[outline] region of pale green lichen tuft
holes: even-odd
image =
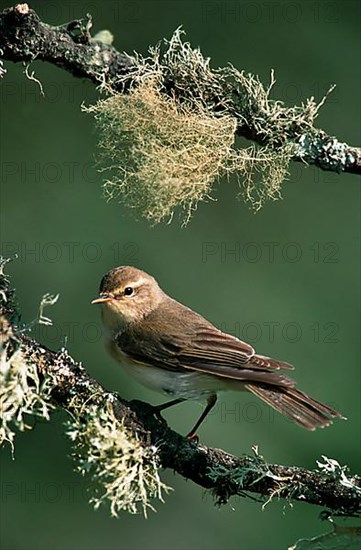
[[[0,353],[0,445],[8,442],[14,449],[15,427],[21,431],[32,428],[28,419],[33,416],[49,420],[50,412],[53,407],[50,402],[51,383],[49,379],[42,380],[39,376],[37,366],[25,358],[5,319],[1,318],[2,330]]]
[[[193,113],[189,107],[178,105],[176,101],[160,93],[154,80],[149,80],[126,95],[116,94],[87,109],[95,114],[100,134],[99,145],[105,172],[108,176],[104,186],[108,198],[120,197],[131,208],[135,209],[152,222],[157,223],[165,218],[170,218],[177,206],[184,210],[186,222],[199,201],[207,198],[213,182],[225,169],[231,146],[234,140],[235,122],[231,117],[215,117]]]
[[[252,146],[245,149],[239,149],[232,152],[230,160],[230,173],[234,172],[241,189],[240,196],[244,197],[251,205],[256,212],[263,206],[266,200],[276,200],[281,198],[281,188],[283,181],[288,177],[288,169],[289,163],[293,155],[294,145],[288,144],[277,150],[267,147],[262,147]]]
[[[93,483],[91,488],[95,491],[90,500],[96,509],[103,503],[109,503],[111,515],[117,517],[120,511],[126,511],[134,514],[141,510],[146,518],[148,509],[154,510],[150,499],[157,498],[163,501],[162,494],[170,489],[161,480],[159,476],[157,451],[155,447],[144,447],[134,434],[115,418],[110,398],[103,407],[98,404],[87,404],[86,413],[71,419],[68,423],[68,434],[74,445],[73,455],[77,470],[83,475],[89,475]]]
[[[11,260],[0,257],[0,301],[1,309],[7,312],[7,316],[0,316],[0,444],[9,443],[13,452],[14,448],[15,429],[22,431],[31,428],[30,418],[35,416],[49,421],[51,411],[54,407],[51,402],[51,391],[54,385],[50,376],[42,377],[35,362],[29,356],[25,356],[20,342],[11,325],[19,325],[19,320],[14,292],[9,287],[9,281],[4,271],[6,264]],[[39,308],[38,322],[51,324],[51,319],[44,316],[44,307],[54,304],[57,298],[46,294],[41,301]]]
[[[110,96],[84,109],[95,116],[99,132],[99,168],[106,176],[104,187],[107,198],[117,198],[154,224],[164,220],[171,220],[175,210],[181,211],[184,224],[188,222],[199,201],[210,199],[213,185],[222,178],[234,174],[241,188],[240,195],[257,211],[267,199],[275,200],[281,196],[281,186],[288,174],[288,165],[298,146],[298,140],[304,131],[312,136],[314,121],[325,98],[317,104],[312,96],[303,105],[286,108],[282,102],[269,99],[275,81],[272,71],[270,85],[266,88],[257,77],[239,71],[232,66],[211,70],[208,59],[204,58],[199,49],[193,49],[189,43],[182,41],[182,31],[178,29],[169,41],[150,49],[148,58],[135,53],[132,59],[132,84],[127,93],[119,94],[103,86]],[[236,146],[236,128],[243,125],[264,144],[245,148]],[[170,84],[173,93],[165,93]]]

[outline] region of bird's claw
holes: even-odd
[[[198,445],[199,441],[199,436],[195,433],[190,432],[187,436],[187,439],[192,442]]]
[[[153,411],[153,415],[164,424],[166,423],[166,421],[161,414],[161,408],[158,406],[154,406],[152,407]]]

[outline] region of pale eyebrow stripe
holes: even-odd
[[[138,287],[144,283],[148,283],[149,281],[149,280],[143,277],[142,277],[133,283],[130,284],[135,288]]]

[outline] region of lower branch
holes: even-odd
[[[16,355],[22,369],[27,369],[28,384],[39,389],[48,381],[48,393],[51,404],[67,411],[73,419],[77,418],[77,428],[72,428],[73,438],[80,446],[89,418],[90,410],[95,411],[96,424],[93,421],[92,444],[96,441],[98,426],[103,430],[101,423],[104,407],[112,409],[110,431],[120,426],[127,430],[142,448],[154,452],[161,467],[171,469],[204,488],[210,489],[219,505],[225,503],[235,494],[243,497],[258,495],[269,500],[273,497],[319,505],[326,508],[334,515],[355,516],[361,514],[361,479],[356,476],[346,476],[346,470],[335,461],[324,458],[325,462],[318,470],[312,471],[300,467],[269,464],[254,449],[254,456],[236,457],[219,449],[211,448],[191,441],[172,430],[163,419],[155,415],[152,405],[139,401],[127,401],[113,393],[109,393],[95,380],[91,378],[82,364],[75,361],[64,349],[59,352],[54,352],[32,339],[16,326],[17,316],[13,292],[5,275],[0,274],[1,335],[1,364],[7,363],[13,369],[16,362],[10,359]],[[10,386],[11,373],[8,368],[3,376],[1,393],[2,403],[0,435],[10,420],[10,406],[6,405],[6,392]],[[87,450],[85,459],[87,463],[83,469],[88,471],[91,466],[91,453]],[[30,374],[34,366],[42,384],[35,384],[36,376]],[[98,461],[102,455],[99,446],[96,452]],[[20,404],[14,416],[21,417]],[[107,446],[113,434],[108,433],[106,441]],[[31,409],[28,398],[26,413]],[[117,456],[117,465],[121,457]],[[109,481],[107,488],[109,497]]]

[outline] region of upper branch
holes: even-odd
[[[89,79],[96,83],[105,83],[116,91],[123,92],[129,87],[137,70],[135,58],[119,52],[113,47],[90,37],[91,16],[56,27],[43,23],[35,12],[26,4],[19,4],[0,13],[0,52],[3,59],[15,62],[29,62],[36,59],[48,62],[63,68],[75,76]],[[175,80],[172,72],[165,66],[163,92],[177,97],[181,100],[192,96],[194,85],[198,95],[200,90],[209,110],[226,112],[237,119],[237,134],[262,145],[269,145],[276,149],[289,142],[296,146],[293,160],[315,165],[323,170],[361,174],[361,149],[347,144],[321,130],[300,123],[292,118],[285,125],[281,118],[287,114],[287,109],[279,107],[280,120],[282,131],[278,137],[272,135],[272,116],[264,122],[269,128],[259,128],[259,116],[252,117],[252,109],[248,111],[237,87],[224,81],[217,70],[212,72],[207,65],[207,73],[211,81],[203,79],[202,72],[198,73],[196,82],[192,82],[188,75],[193,68],[184,64],[182,68],[182,82]]]
[[[111,46],[92,39],[90,34],[91,22],[90,14],[86,18],[55,27],[42,22],[34,10],[30,9],[27,4],[19,4],[15,7],[6,9],[0,13],[0,53],[2,58],[14,62],[30,62],[36,59],[51,63],[68,71],[76,77],[87,78],[98,84],[105,80],[110,82],[118,76],[131,72],[132,62],[130,57],[120,53]]]
[[[154,414],[152,405],[138,401],[129,402],[115,394],[110,394],[95,380],[91,378],[84,367],[73,359],[65,350],[54,352],[30,338],[16,327],[17,318],[13,292],[6,277],[0,271],[0,324],[2,328],[0,342],[3,352],[9,355],[15,348],[20,355],[25,366],[35,366],[40,377],[45,380],[50,379],[52,384],[51,398],[55,406],[63,408],[72,415],[82,415],[86,419],[87,410],[92,406],[98,407],[98,417],[105,402],[109,402],[110,395],[114,415],[118,422],[125,426],[145,448],[156,448],[161,467],[172,469],[204,488],[211,489],[218,503],[225,503],[232,495],[247,496],[254,494],[270,499],[274,497],[305,502],[325,507],[335,515],[355,516],[361,514],[361,480],[358,476],[348,477],[342,468],[329,471],[325,468],[312,471],[300,467],[269,464],[256,451],[254,456],[237,457],[218,449],[196,444],[169,428],[165,421]]]

